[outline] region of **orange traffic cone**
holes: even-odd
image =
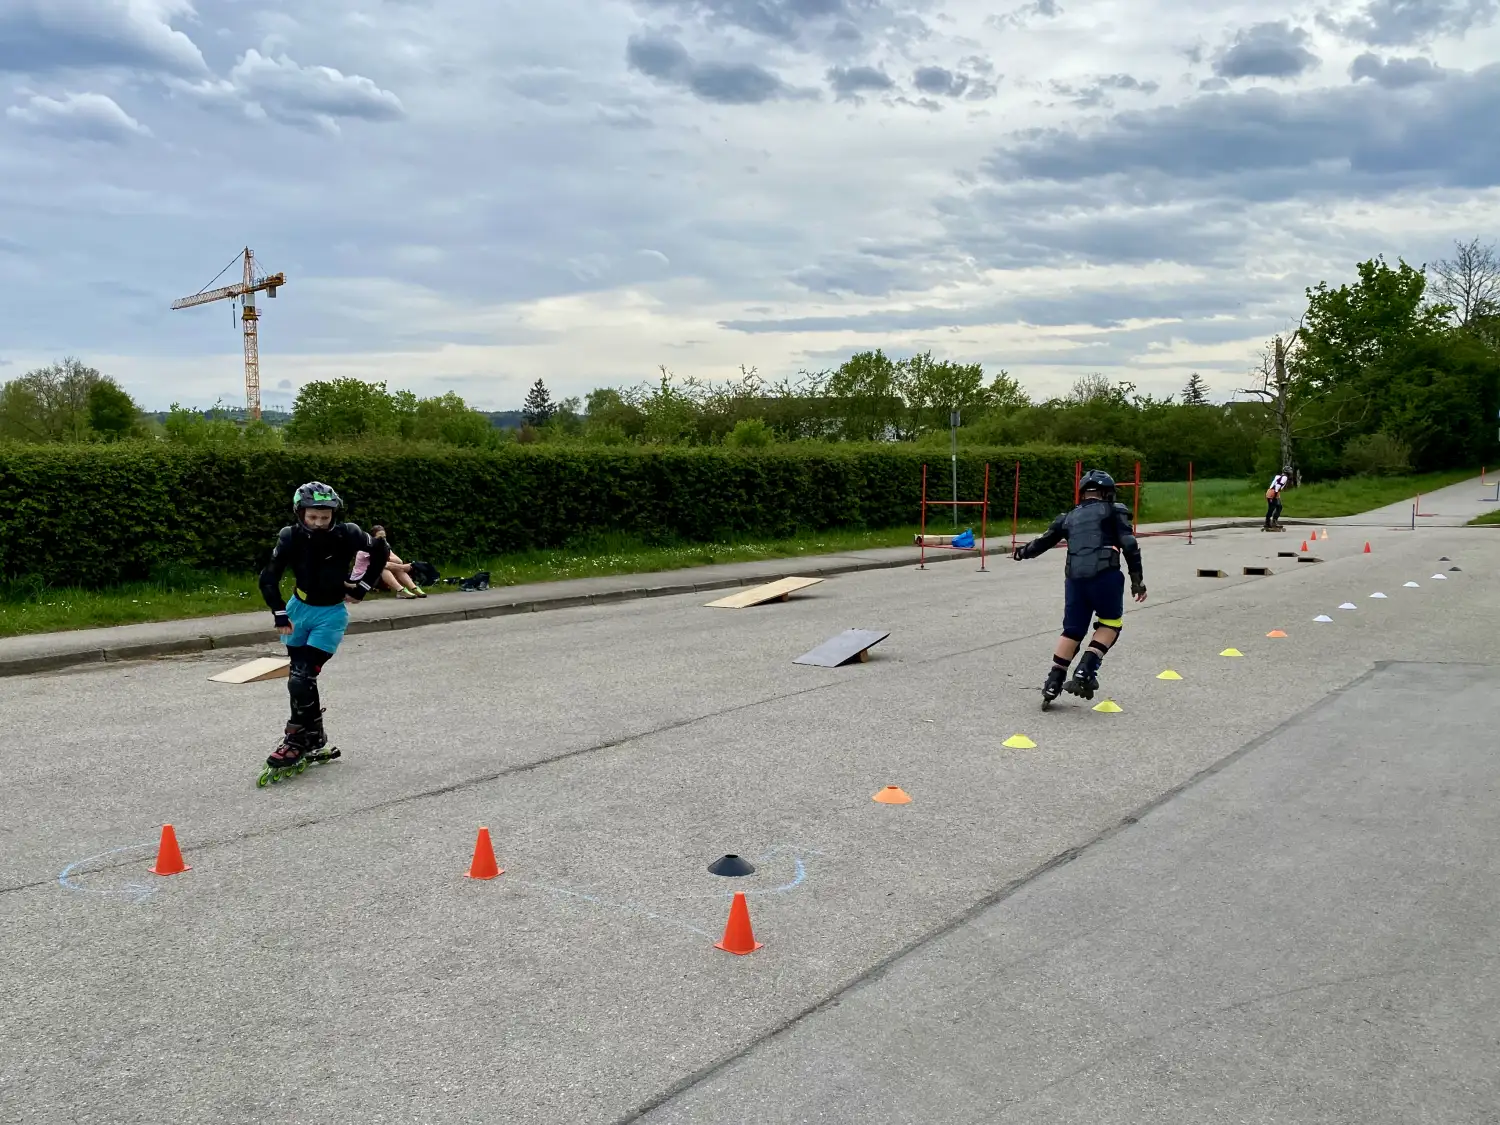
[[[753,934],[745,894],[741,892],[735,894],[723,937],[720,942],[714,943],[715,947],[737,955],[748,954],[762,947],[762,943],[756,941]]]
[[[1371,553],[1371,547],[1369,541],[1366,541],[1363,549],[1363,553]]]
[[[488,827],[480,827],[468,877],[475,879],[493,879],[504,872],[498,867]]]
[[[185,872],[191,869],[184,861],[175,834],[172,824],[167,824],[162,827],[157,858],[154,866],[150,869],[151,873],[163,876]]]
[[[1309,549],[1307,540],[1303,540],[1300,550],[1303,552],[1307,552]]]

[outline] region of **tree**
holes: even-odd
[[[836,401],[834,408],[839,413],[842,437],[853,440],[873,440],[885,438],[900,428],[901,417],[906,405],[900,390],[900,373],[895,362],[877,349],[856,354],[828,376],[825,388],[826,394]]]
[[[409,436],[412,440],[440,442],[455,446],[473,448],[488,448],[494,444],[495,431],[486,415],[472,408],[456,393],[449,392],[444,395],[416,401],[412,409],[412,423]]]
[[[1457,325],[1467,329],[1479,319],[1500,315],[1500,260],[1493,245],[1481,246],[1476,237],[1467,243],[1455,243],[1456,250],[1454,258],[1441,260],[1432,267],[1435,278],[1431,291],[1439,304],[1451,306]]]
[[[985,405],[990,409],[1004,411],[1024,409],[1032,405],[1031,399],[1018,380],[1010,375],[1007,370],[1002,369],[994,376],[985,392]]]
[[[1209,387],[1196,370],[1190,376],[1188,381],[1183,390],[1181,401],[1184,406],[1204,406],[1209,405],[1208,393]]]
[[[1311,400],[1304,388],[1294,377],[1293,359],[1302,337],[1303,329],[1300,325],[1285,339],[1278,334],[1262,353],[1259,371],[1259,386],[1247,388],[1245,392],[1259,398],[1268,405],[1275,429],[1280,455],[1280,467],[1294,468],[1294,438],[1298,436],[1297,425],[1299,416]]]
[[[90,388],[87,401],[87,419],[90,429],[104,441],[117,441],[139,432],[139,409],[129,394],[111,380],[102,379]]]
[[[534,428],[540,428],[547,423],[556,411],[543,380],[539,378],[530,389],[523,405],[523,412],[526,422]]]
[[[61,362],[31,371],[0,388],[0,435],[25,441],[42,442],[87,441],[93,432],[90,423],[90,403],[94,388],[103,384],[119,390],[114,380],[73,357],[67,357]],[[118,409],[120,398],[109,396]],[[130,397],[120,390],[126,400]]]
[[[402,418],[396,397],[387,392],[385,383],[371,384],[355,378],[341,378],[328,381],[313,381],[302,387],[294,404],[291,419],[285,427],[287,441],[302,444],[310,444],[357,440],[375,437],[400,437]]]

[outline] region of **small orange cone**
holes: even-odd
[[[151,873],[164,876],[185,872],[191,869],[184,861],[175,834],[172,824],[167,824],[162,827],[157,858],[154,866],[150,869]]]
[[[480,827],[468,877],[475,879],[493,879],[504,872],[498,866],[493,849],[488,827]]]
[[[1371,553],[1371,547],[1369,541],[1366,541],[1362,553]]]
[[[899,804],[911,803],[911,798],[899,786],[889,785],[873,795],[872,799],[878,803]]]
[[[1303,552],[1307,552],[1309,549],[1307,540],[1303,540],[1300,550]]]
[[[1276,629],[1265,635],[1269,638],[1285,638],[1289,635],[1280,629]]]
[[[735,894],[723,937],[720,942],[714,943],[715,947],[737,955],[748,954],[762,947],[762,943],[757,942],[753,935],[745,894],[741,892]]]

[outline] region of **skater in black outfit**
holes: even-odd
[[[385,539],[373,538],[353,522],[334,522],[342,501],[330,486],[316,481],[300,486],[293,495],[294,524],[282,528],[269,562],[259,579],[260,588],[291,659],[288,683],[291,714],[280,746],[266,759],[269,771],[297,765],[304,756],[320,751],[327,745],[317,684],[318,674],[339,647],[348,623],[348,605],[362,600],[383,571],[390,551]],[[283,599],[280,588],[282,575],[290,567],[296,584],[290,603]],[[358,579],[349,578],[352,566],[359,551],[369,552],[369,564]]]
[[[1117,640],[1123,625],[1124,579],[1120,569],[1120,554],[1125,556],[1131,579],[1131,592],[1138,603],[1147,599],[1139,546],[1133,532],[1128,508],[1115,502],[1115,482],[1108,473],[1093,469],[1080,478],[1080,505],[1056,518],[1043,535],[1014,549],[1015,560],[1035,558],[1066,538],[1065,609],[1062,633],[1043,689],[1044,709],[1064,690],[1089,700],[1098,689],[1097,672],[1104,657]],[[1098,615],[1092,639],[1070,682],[1066,675],[1094,616]]]

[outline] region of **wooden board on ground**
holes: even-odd
[[[208,678],[212,681],[235,684],[242,684],[289,677],[290,657],[262,657],[242,664]]]
[[[706,603],[706,607],[723,608],[745,608],[774,601],[786,601],[792,593],[824,581],[822,578],[798,577],[789,577],[767,583]]]
[[[850,629],[831,638],[795,659],[794,663],[823,667],[835,667],[855,661],[868,662],[870,648],[890,635],[889,631]]]

